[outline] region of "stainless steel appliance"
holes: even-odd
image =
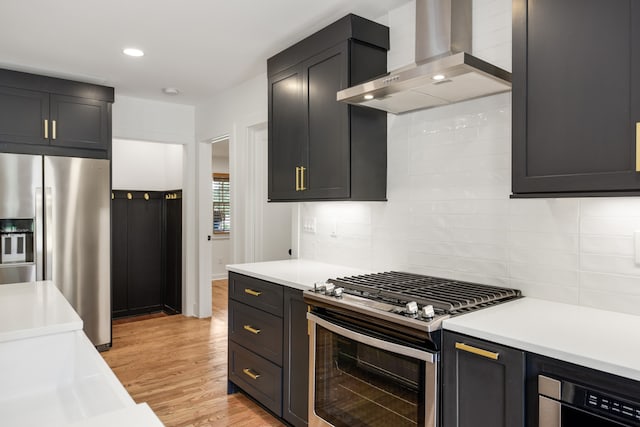
[[[441,321],[451,316],[519,297],[521,293],[516,290],[400,272],[388,272],[335,279],[304,292],[304,301],[312,307],[307,316],[310,324],[310,347],[309,426],[420,426],[433,427],[438,426]]]
[[[85,332],[97,347],[107,346],[111,344],[110,237],[110,165],[108,160],[12,154],[0,153],[0,237],[19,235],[24,236],[24,254],[19,257],[0,258],[0,284],[41,280],[52,280],[83,319]]]
[[[528,360],[530,384],[529,391],[531,395],[528,424],[544,427],[581,427],[596,426],[601,427],[640,426],[640,382],[538,355],[531,355]]]

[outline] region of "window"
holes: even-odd
[[[213,173],[212,189],[213,211],[213,234],[228,234],[230,231],[230,197],[229,174],[221,173]]]

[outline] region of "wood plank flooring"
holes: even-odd
[[[284,425],[241,393],[227,395],[227,280],[212,282],[213,299],[212,303],[213,317],[209,319],[199,319],[182,316],[150,316],[140,320],[134,318],[115,322],[113,328],[113,348],[101,354],[136,402],[147,402],[166,426],[237,426],[241,427],[274,426]]]

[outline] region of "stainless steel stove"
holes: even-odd
[[[447,318],[521,297],[519,290],[400,272],[380,273],[332,279],[304,292],[304,298],[309,307],[310,355],[309,426],[343,426],[362,425],[373,426],[404,425],[434,427],[438,425],[441,324]]]

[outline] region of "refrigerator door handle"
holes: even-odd
[[[53,209],[52,202],[53,204],[52,187],[45,187],[45,220],[46,224],[45,233],[46,237],[45,240],[46,249],[45,272],[45,280],[53,280],[53,230],[56,228],[53,220]]]
[[[43,191],[42,187],[35,187],[35,228],[34,232],[35,236],[35,246],[36,254],[35,252],[36,268],[36,280],[43,280],[44,267],[43,256],[44,241],[43,202]]]

